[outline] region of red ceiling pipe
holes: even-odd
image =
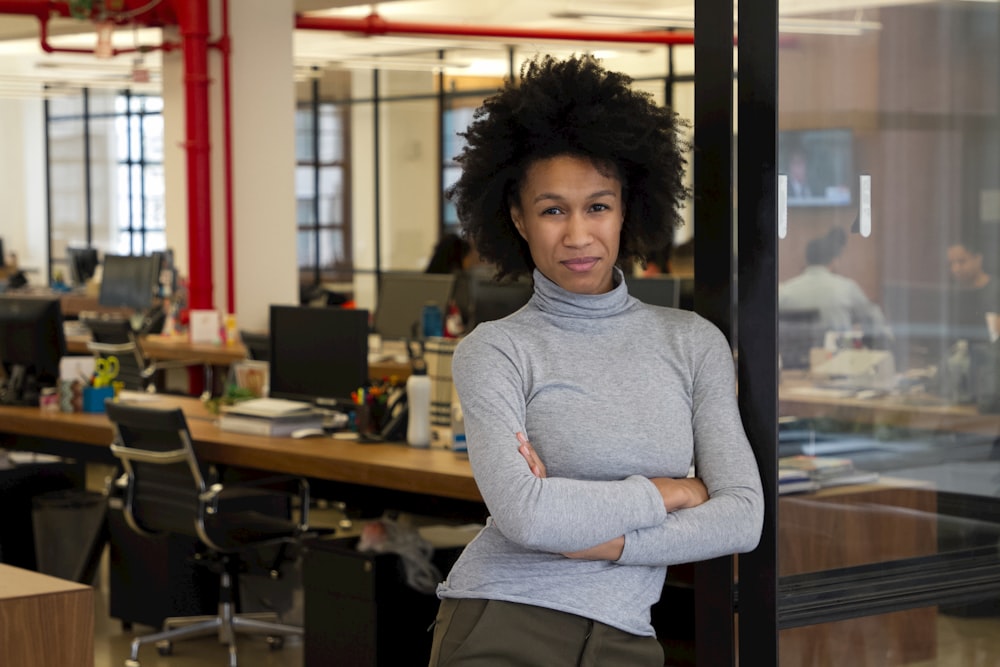
[[[582,31],[547,29],[531,29],[511,27],[435,24],[388,21],[374,12],[363,18],[319,17],[297,15],[295,25],[296,29],[358,32],[371,36],[383,36],[393,34],[410,34],[444,36],[509,38],[529,40],[557,40],[690,45],[694,43],[694,32],[654,31],[625,33],[619,32]]]
[[[117,0],[122,7],[115,12],[108,13],[107,17],[95,16],[94,20],[106,18],[120,24],[130,24],[135,23],[151,26],[177,25],[176,13],[170,0],[156,4],[148,8],[149,0]],[[15,14],[35,16],[41,18],[56,15],[64,17],[73,17],[68,2],[53,0],[0,0],[0,14]],[[129,17],[121,20],[115,19],[116,15]]]
[[[213,309],[211,195],[211,166],[210,162],[208,46],[209,26],[208,3],[203,0],[175,0],[183,46],[184,64],[186,148],[187,154],[187,184],[189,264],[189,306],[193,309]]]

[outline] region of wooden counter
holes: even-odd
[[[0,564],[0,665],[8,666],[55,667],[94,667],[94,599],[91,587],[22,569]]]

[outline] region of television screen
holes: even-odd
[[[272,305],[270,309],[270,395],[276,398],[314,402],[321,405],[346,406],[351,404],[351,393],[368,384],[368,311],[320,307]]]
[[[36,405],[42,388],[56,386],[59,376],[59,362],[66,353],[66,346],[61,308],[59,299],[18,297],[0,297],[0,357],[7,380],[0,394],[0,402]]]
[[[778,160],[778,173],[787,176],[787,203],[789,207],[847,206],[853,203],[853,185],[857,179],[853,153],[853,132],[849,129],[832,128],[831,129],[791,130],[779,132]]]

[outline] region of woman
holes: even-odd
[[[501,276],[533,271],[535,293],[528,304],[508,318],[482,324],[459,343],[453,359],[453,377],[463,409],[471,466],[491,517],[437,590],[441,600],[430,664],[434,666],[501,665],[663,665],[663,655],[650,622],[650,608],[660,596],[668,565],[752,550],[759,540],[763,506],[758,472],[737,411],[732,355],[722,332],[693,312],[647,306],[628,295],[621,269],[669,242],[685,192],[676,115],[629,88],[628,77],[607,71],[591,56],[560,61],[544,56],[524,65],[520,83],[511,82],[485,103],[466,133],[467,145],[459,158],[464,171],[450,193],[470,239]]]

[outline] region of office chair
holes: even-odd
[[[270,361],[270,350],[271,342],[269,333],[264,333],[241,330],[240,337],[246,348],[249,359],[260,361]]]
[[[276,614],[238,614],[238,574],[265,551],[277,550],[276,562],[269,569],[271,576],[277,578],[281,563],[290,559],[288,551],[296,549],[305,536],[314,537],[320,532],[308,528],[309,488],[306,480],[281,476],[228,486],[218,482],[214,469],[200,461],[195,451],[185,417],[180,409],[161,409],[108,401],[105,409],[115,431],[111,451],[120,462],[124,471],[115,484],[128,527],[144,536],[179,534],[195,537],[206,550],[199,561],[221,575],[218,615],[166,618],[163,631],[135,638],[125,667],[139,667],[138,652],[142,645],[156,643],[162,655],[171,653],[173,640],[215,634],[229,647],[230,667],[237,666],[236,633],[265,634],[272,648],[280,648],[285,636],[302,636],[302,628],[277,622]],[[271,511],[275,497],[287,503],[297,494],[300,503],[298,522]],[[279,494],[273,488],[282,487]]]
[[[132,328],[129,320],[125,318],[88,318],[83,321],[91,333],[91,340],[87,342],[88,348],[96,357],[103,358],[114,356],[119,359],[119,372],[116,380],[123,382],[126,390],[144,391],[151,386],[151,379],[156,370],[143,353],[140,342]]]

